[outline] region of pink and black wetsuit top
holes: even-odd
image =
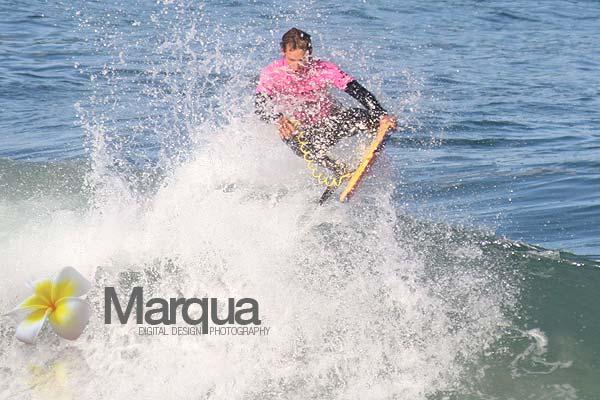
[[[264,120],[272,120],[282,115],[295,119],[302,124],[316,124],[332,114],[339,107],[329,93],[329,89],[333,87],[348,93],[357,99],[369,110],[381,115],[385,112],[373,95],[356,82],[353,77],[343,71],[333,63],[320,60],[313,60],[296,73],[287,66],[284,57],[273,62],[261,71],[260,78],[256,91],[257,97],[257,112]]]

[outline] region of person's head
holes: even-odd
[[[283,35],[281,43],[281,50],[288,67],[294,71],[300,70],[304,64],[308,61],[310,56],[312,53],[312,44],[310,35],[296,28],[292,28]]]

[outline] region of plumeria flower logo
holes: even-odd
[[[65,267],[59,273],[54,280],[46,279],[33,282],[30,286],[33,291],[32,295],[26,299],[8,314],[16,318],[19,322],[16,332],[17,339],[29,344],[33,344],[44,323],[48,319],[54,330],[61,337],[70,340],[75,340],[81,335],[89,320],[90,314],[90,308],[87,302],[79,297],[88,292],[91,286],[90,282],[72,267]]]

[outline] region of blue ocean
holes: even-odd
[[[596,304],[600,282],[600,91],[600,3],[593,1],[404,1],[244,1],[138,0],[88,1],[0,0],[0,312],[8,312],[28,295],[27,282],[56,274],[63,266],[73,266],[93,284],[87,298],[93,313],[78,341],[61,340],[47,324],[32,346],[16,340],[14,321],[0,316],[0,398],[13,399],[431,399],[600,399],[600,316]],[[293,26],[312,34],[315,57],[333,62],[373,92],[399,125],[351,201],[315,204],[324,189],[269,125],[255,116],[253,98],[261,68],[280,57],[280,37]],[[139,285],[154,297],[256,297],[268,337],[141,335],[136,324],[105,324],[104,287],[118,287],[122,294]],[[339,155],[353,160],[367,142],[358,136]],[[347,107],[359,104],[340,91],[334,95]]]

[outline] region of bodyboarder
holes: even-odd
[[[311,159],[333,172],[337,177],[351,172],[345,164],[330,157],[327,151],[344,137],[352,136],[359,132],[373,133],[384,123],[388,124],[393,130],[396,126],[396,119],[387,113],[374,96],[351,76],[332,63],[312,58],[312,44],[310,35],[296,28],[292,28],[284,34],[280,43],[282,58],[273,62],[262,69],[255,96],[256,112],[263,121],[276,123],[281,139],[287,144],[300,156],[304,155],[295,137],[299,131],[303,132],[304,144],[303,150],[308,152]],[[365,108],[344,108],[333,99],[328,90],[333,87],[342,90],[357,100]]]

